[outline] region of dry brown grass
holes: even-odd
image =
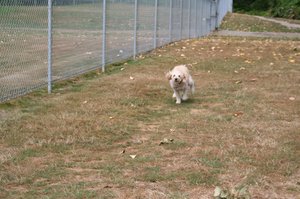
[[[156,50],[137,60],[109,67],[106,75],[93,73],[61,83],[56,84],[53,94],[48,95],[43,90],[0,105],[0,152],[0,193],[1,198],[34,198],[38,197],[71,198],[211,198],[216,185],[227,188],[247,186],[253,198],[297,198],[300,193],[299,177],[300,153],[299,89],[300,77],[299,41],[210,37],[202,39],[179,42]],[[171,97],[172,93],[164,74],[176,64],[188,64],[196,82],[196,93],[189,101],[177,106]],[[159,145],[164,138],[175,139],[172,143]]]

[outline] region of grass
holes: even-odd
[[[227,30],[243,31],[250,32],[300,32],[300,29],[290,29],[280,24],[259,19],[250,15],[234,13],[232,13],[225,16],[224,21],[221,25],[220,29]]]
[[[138,59],[116,64],[108,67],[105,74],[91,73],[55,84],[53,93],[49,95],[43,89],[22,97],[0,104],[0,198],[7,198],[137,198],[200,198],[211,198],[216,186],[229,188],[248,186],[252,198],[267,198],[274,193],[280,198],[296,198],[299,194],[300,139],[299,134],[299,53],[296,48],[300,45],[299,41],[225,37],[209,37],[200,39],[181,41],[158,49]],[[179,64],[187,64],[191,69],[196,85],[196,93],[186,102],[177,106],[172,98],[172,93],[164,74],[173,66]],[[163,139],[174,139],[170,143],[160,144]]]

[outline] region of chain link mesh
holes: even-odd
[[[60,1],[56,0],[53,5],[53,56],[53,80],[62,79],[89,71],[97,68],[101,64],[102,40],[102,0],[63,0]]]
[[[103,60],[107,64],[126,59],[134,55],[148,51],[171,42],[189,38],[196,38],[207,34],[218,26],[226,13],[232,10],[232,0],[106,0],[106,15],[103,17],[103,0],[52,0],[52,75],[51,80],[60,80],[102,67]],[[48,80],[47,72],[48,64],[48,0],[0,0],[0,102],[19,96],[46,85]],[[103,18],[105,22],[105,37],[103,37]],[[102,43],[106,47],[104,53]]]
[[[2,0],[0,4],[0,54],[0,101],[1,101],[29,92],[33,89],[43,86],[47,83],[47,62],[47,7],[42,2],[34,1],[20,1]]]

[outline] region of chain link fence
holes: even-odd
[[[172,42],[184,39],[195,38],[209,34],[212,30],[216,29],[227,12],[232,10],[232,0],[0,0],[0,102],[19,96],[48,85],[48,91],[51,92],[51,84],[55,81],[64,79],[93,70],[100,68],[104,71],[105,65],[123,60]]]

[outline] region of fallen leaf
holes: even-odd
[[[222,190],[220,196],[220,198],[224,199],[222,198],[226,199],[229,195],[229,192],[226,190]]]
[[[120,153],[120,154],[124,154],[126,151],[124,148]]]
[[[136,157],[136,155],[128,155],[133,159],[137,158]]]
[[[220,197],[222,190],[221,188],[217,186],[214,191],[214,197]]]
[[[84,101],[83,104],[85,104],[89,101]]]
[[[159,145],[168,144],[175,142],[174,141],[174,139],[170,138],[172,139],[164,138],[160,143]]]
[[[134,80],[134,77],[130,76],[130,80]]]
[[[296,61],[292,59],[288,61],[291,63],[295,63]]]
[[[256,82],[258,80],[256,78],[252,78],[251,80],[250,78],[250,82]]]
[[[289,97],[289,100],[294,101],[295,99],[295,97]]]
[[[130,106],[135,108],[137,106],[131,103]]]
[[[243,115],[243,112],[238,112],[234,113],[235,118],[236,117],[240,117],[239,116]]]

